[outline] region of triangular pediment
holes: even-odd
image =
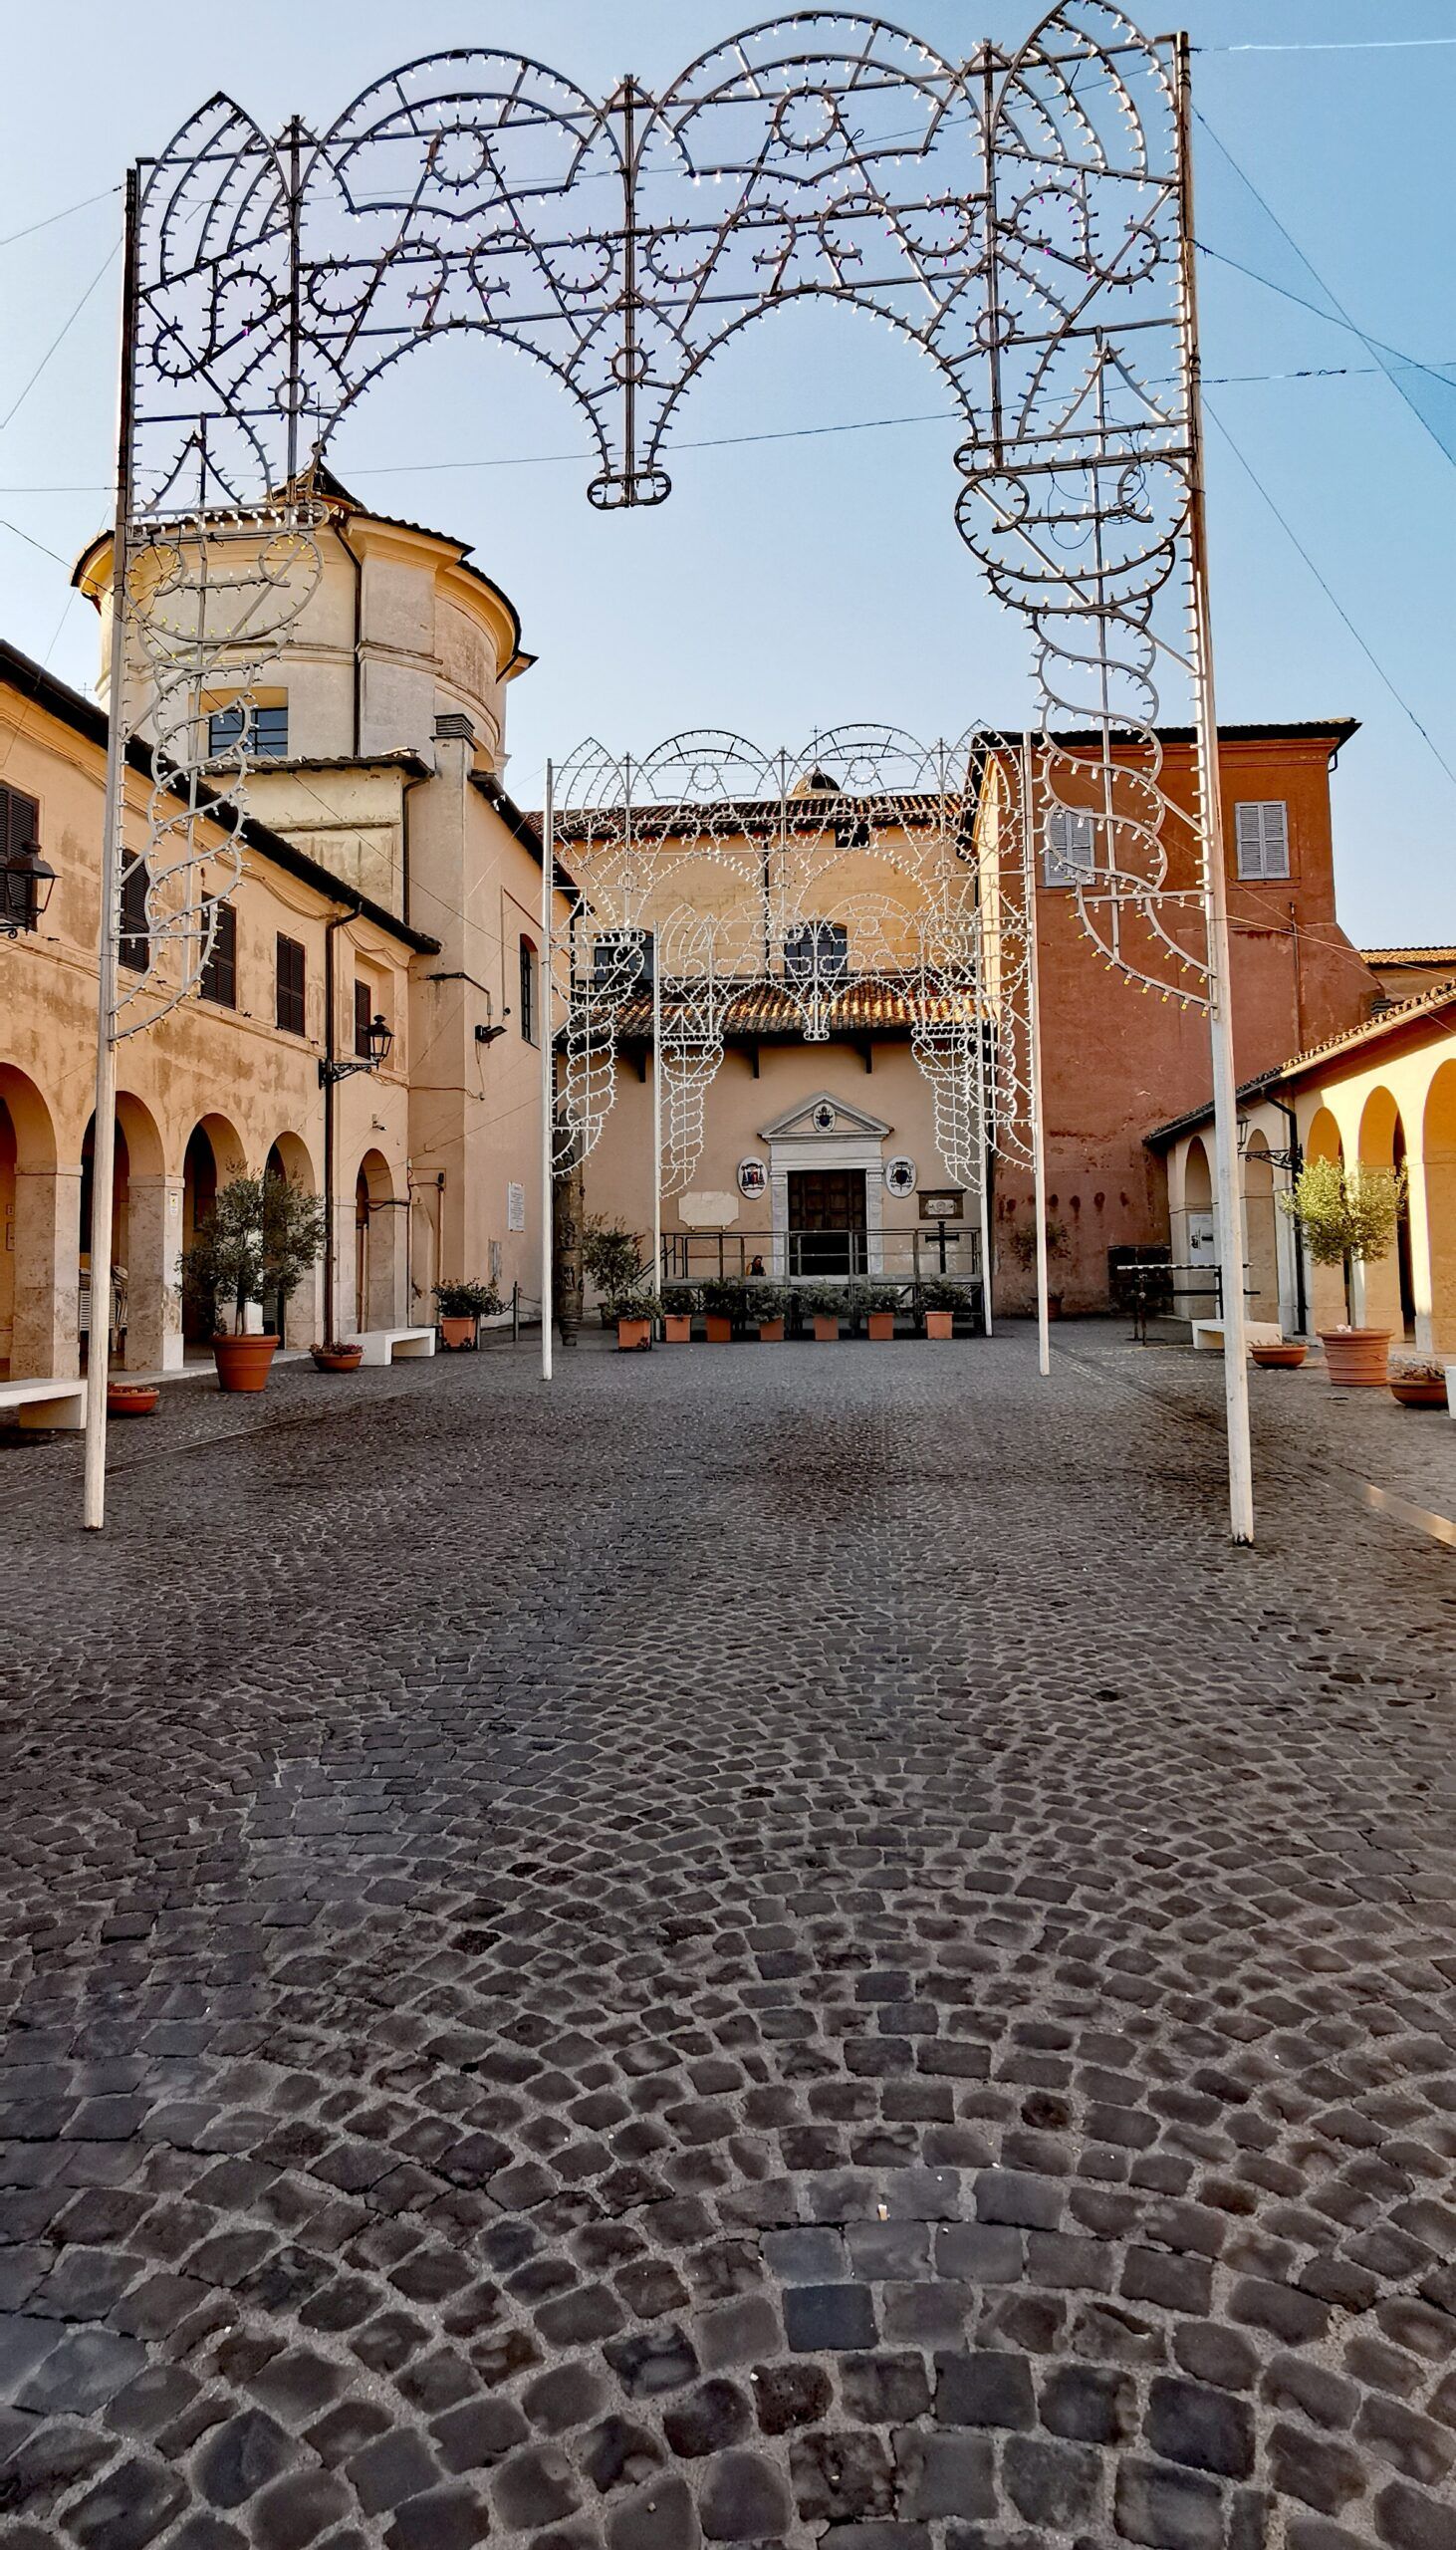
[[[803,1139],[831,1141],[849,1136],[860,1141],[887,1139],[893,1128],[830,1090],[821,1090],[798,1102],[775,1121],[760,1129],[760,1139],[767,1142]],[[829,1126],[822,1121],[825,1110],[834,1110],[834,1124]]]

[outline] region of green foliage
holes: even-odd
[[[1006,1234],[1006,1246],[1013,1261],[1026,1272],[1036,1265],[1037,1253],[1036,1229],[1034,1224],[1017,1224]],[[1066,1225],[1059,1221],[1049,1220],[1046,1225],[1047,1258],[1052,1261],[1067,1254],[1070,1247],[1070,1235]]]
[[[845,1283],[824,1281],[796,1287],[798,1299],[804,1309],[815,1315],[844,1315],[849,1307],[849,1288]]]
[[[501,1306],[499,1293],[493,1285],[473,1281],[459,1280],[435,1285],[434,1296],[440,1318],[477,1317],[491,1315],[499,1311]]]
[[[585,1274],[599,1293],[609,1302],[629,1292],[644,1273],[640,1259],[640,1238],[625,1223],[600,1215],[588,1216],[583,1232],[582,1259]]]
[[[184,1296],[217,1321],[224,1303],[234,1310],[234,1333],[242,1333],[245,1307],[278,1297],[290,1298],[322,1254],[326,1233],[326,1209],[323,1199],[309,1194],[298,1182],[275,1172],[258,1177],[237,1175],[218,1189],[211,1208],[200,1219],[193,1242],[178,1258]]]
[[[1406,1186],[1406,1171],[1355,1166],[1346,1170],[1336,1158],[1317,1157],[1305,1161],[1291,1195],[1280,1195],[1280,1206],[1298,1223],[1311,1257],[1320,1265],[1340,1266],[1348,1259],[1372,1263],[1386,1257],[1393,1243]]]
[[[740,1321],[747,1317],[748,1285],[739,1279],[713,1279],[702,1286],[702,1301],[705,1312],[712,1316]]]
[[[923,1310],[966,1312],[969,1308],[969,1297],[963,1285],[946,1277],[936,1276],[926,1280],[920,1287],[920,1302]]]
[[[758,1323],[773,1320],[783,1320],[793,1296],[789,1288],[765,1279],[749,1280],[745,1287],[746,1297],[745,1315],[748,1320]]]
[[[849,1308],[854,1317],[895,1312],[901,1307],[901,1288],[893,1282],[867,1280],[853,1283],[849,1287]]]
[[[647,1319],[653,1322],[662,1315],[663,1304],[659,1296],[644,1289],[628,1291],[608,1299],[606,1306],[608,1319],[614,1322],[633,1319]]]
[[[681,1281],[670,1281],[662,1286],[660,1299],[663,1312],[670,1316],[690,1316],[700,1307],[698,1288],[691,1284]]]

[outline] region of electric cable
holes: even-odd
[[[120,240],[113,242],[102,264],[4,416],[0,418],[0,432],[8,427],[102,281],[109,268],[120,252],[121,244]]]

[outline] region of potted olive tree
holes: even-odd
[[[789,1288],[764,1279],[754,1278],[746,1284],[746,1321],[756,1325],[759,1342],[782,1342],[785,1335],[785,1317],[791,1298]]]
[[[470,1280],[454,1280],[435,1285],[434,1289],[441,1343],[447,1351],[474,1350],[478,1348],[478,1324],[481,1317],[495,1314],[500,1308],[499,1293],[493,1285]]]
[[[735,1324],[741,1323],[746,1315],[747,1285],[735,1279],[715,1279],[702,1285],[702,1299],[706,1320],[707,1342],[712,1345],[732,1342]]]
[[[179,1262],[184,1295],[211,1317],[215,1325],[212,1346],[222,1391],[256,1394],[264,1389],[281,1338],[272,1332],[245,1332],[244,1323],[248,1306],[291,1297],[320,1256],[325,1243],[326,1209],[322,1198],[311,1195],[297,1182],[275,1172],[258,1177],[239,1174],[220,1187]],[[232,1331],[223,1330],[222,1319],[231,1311]]]
[[[692,1318],[699,1305],[697,1288],[686,1282],[672,1281],[663,1285],[660,1295],[664,1343],[690,1343]]]
[[[1049,1266],[1048,1317],[1056,1320],[1062,1316],[1063,1295],[1052,1286],[1051,1268],[1070,1251],[1070,1236],[1066,1224],[1050,1219],[1046,1224],[1046,1247]],[[1034,1223],[1029,1225],[1017,1224],[1007,1234],[1006,1246],[1015,1264],[1025,1273],[1033,1273],[1037,1262],[1037,1237]]]
[[[1394,1241],[1405,1188],[1405,1171],[1357,1166],[1346,1169],[1338,1159],[1322,1156],[1305,1161],[1291,1194],[1278,1199],[1295,1223],[1315,1264],[1347,1269],[1351,1263],[1371,1264],[1387,1256]],[[1382,1387],[1386,1384],[1390,1332],[1386,1329],[1342,1325],[1320,1333],[1330,1382],[1340,1387]]]
[[[800,1287],[798,1296],[802,1306],[812,1316],[814,1335],[817,1342],[837,1342],[841,1333],[841,1316],[847,1306],[847,1287],[841,1283],[822,1282]]]
[[[949,1278],[937,1276],[926,1280],[919,1289],[926,1339],[948,1340],[952,1337],[955,1314],[967,1307],[967,1297],[963,1286]]]
[[[864,1318],[868,1339],[877,1342],[891,1341],[894,1333],[895,1317],[900,1305],[900,1288],[895,1283],[871,1280],[852,1284],[849,1289],[849,1304],[852,1316]]]

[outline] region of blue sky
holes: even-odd
[[[954,527],[953,419],[695,450],[687,443],[945,410],[939,375],[881,328],[813,307],[743,336],[682,410],[667,505],[604,518],[585,499],[585,451],[583,421],[542,373],[458,339],[392,371],[341,433],[332,461],[369,502],[464,537],[516,601],[539,665],[512,690],[509,784],[534,803],[546,754],[564,755],[588,731],[637,751],[684,725],[713,723],[794,747],[818,724],[885,717],[929,738],[979,717],[1020,723],[1031,699],[1015,625],[993,609]],[[1220,712],[1231,720],[1358,714],[1335,787],[1341,917],[1367,943],[1456,938],[1456,784],[1435,755],[1456,766],[1456,393],[1411,375],[1447,446],[1444,450],[1352,333],[1235,271],[1244,265],[1309,301],[1321,297],[1300,259],[1203,129],[1198,130],[1199,235],[1235,265],[1204,260],[1201,288],[1210,403],[1437,749],[1422,740],[1214,425],[1210,430],[1210,504]],[[55,0],[10,28],[0,127],[0,240],[120,177],[128,157],[157,148],[212,90],[225,87],[266,124],[331,118],[356,91],[405,57],[474,41],[533,53],[596,92],[629,68],[650,88],[758,13],[739,0],[253,0],[245,16],[164,0],[121,11],[97,0]],[[1456,112],[1456,47],[1406,49],[1391,40],[1456,35],[1447,0],[1185,0],[1200,110],[1357,325],[1423,365],[1456,367],[1456,289],[1445,190]],[[96,624],[61,565],[106,519],[115,412],[119,198],[113,195],[0,250],[0,633],[84,687],[96,674]],[[908,0],[888,14],[952,57],[986,34],[1010,44],[1034,23],[1030,0]],[[1379,34],[1390,50],[1237,52],[1238,46],[1334,47]],[[28,393],[30,375],[99,272],[88,302]]]

